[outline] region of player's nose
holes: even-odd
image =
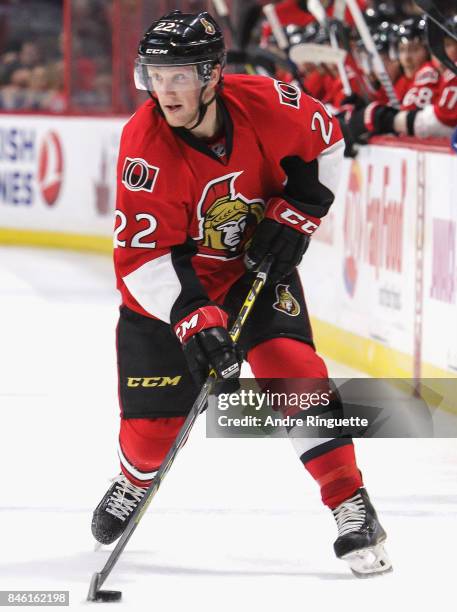
[[[171,96],[176,95],[176,88],[171,80],[169,82],[167,79],[163,79],[163,80],[158,87],[156,87],[161,94],[165,96]]]

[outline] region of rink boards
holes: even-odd
[[[456,243],[457,221],[457,157],[445,146],[424,145],[407,139],[390,138],[362,148],[356,160],[345,159],[339,190],[331,212],[316,234],[302,265],[303,281],[314,324],[316,345],[323,354],[375,376],[414,376],[433,377],[457,375]],[[21,115],[2,115],[0,121],[0,243],[28,244],[110,252],[115,198],[116,154],[125,118],[64,117]]]
[[[322,352],[376,376],[420,376],[424,377],[455,376],[457,372],[456,243],[457,201],[457,157],[444,147],[427,148],[408,141],[391,138],[361,149],[356,160],[345,160],[340,188],[329,221],[319,229],[320,235],[315,236],[309,258],[303,264],[306,280],[306,289],[311,311],[316,317],[315,326],[317,341]]]

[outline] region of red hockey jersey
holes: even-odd
[[[457,75],[447,68],[442,75],[441,86],[436,102],[434,106],[434,111],[436,116],[440,122],[448,126],[453,127],[457,126]]]
[[[415,73],[413,79],[408,79],[404,76],[399,79],[396,84],[397,96],[400,92],[401,110],[412,110],[424,108],[426,105],[434,103],[440,86],[440,75],[438,71],[431,61],[422,65]]]
[[[320,182],[335,193],[344,146],[338,122],[330,116],[322,104],[291,85],[262,76],[228,75],[217,101],[224,121],[225,141],[215,146],[196,138],[184,128],[170,128],[153,101],[146,102],[127,123],[122,134],[118,163],[117,205],[114,244],[115,269],[123,303],[139,313],[173,323],[209,301],[221,302],[231,285],[245,273],[243,258],[247,243],[264,215],[264,207],[270,197],[283,194],[287,178],[280,162],[287,156],[297,156],[308,162],[317,159]],[[306,206],[306,185],[302,185],[302,200]],[[308,214],[317,216],[314,208]]]

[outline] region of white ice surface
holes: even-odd
[[[317,486],[304,471],[287,440],[237,440],[205,439],[205,419],[201,418],[105,586],[123,591],[123,601],[118,604],[88,604],[85,600],[91,575],[102,567],[110,550],[94,552],[90,528],[91,512],[108,486],[107,478],[119,472],[115,451],[118,414],[114,338],[118,302],[109,258],[65,252],[1,247],[0,252],[0,388],[1,410],[0,443],[0,589],[57,589],[70,591],[71,608],[115,605],[126,610],[141,610],[217,612],[221,611],[352,610],[455,610],[455,553],[457,549],[457,456],[455,440],[360,440],[356,443],[359,461],[368,489],[389,535],[388,549],[396,570],[391,576],[363,581],[353,578],[345,564],[334,557],[332,547],[336,529],[331,514],[321,505]],[[336,376],[353,375],[346,369],[331,363],[331,373]]]

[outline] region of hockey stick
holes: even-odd
[[[235,45],[238,43],[238,37],[229,15],[229,11],[225,0],[212,0],[212,3],[219,17],[222,22],[228,29],[231,35],[232,40]]]
[[[308,0],[307,5],[309,10],[320,24],[322,26],[326,28],[329,34],[332,49],[337,50],[340,48],[339,47],[334,28],[331,27],[324,8],[320,0]],[[344,59],[339,58],[336,62],[339,75],[343,88],[344,93],[347,97],[352,94],[352,90],[344,64]]]
[[[375,91],[366,77],[358,66],[357,60],[353,56],[349,42],[343,34],[343,25],[345,9],[345,0],[335,0],[333,19],[329,19],[325,10],[320,0],[309,0],[309,9],[322,26],[326,28],[329,33],[330,42],[333,48],[341,49],[340,43],[347,55],[352,58],[351,68],[359,84],[363,97],[367,100],[373,99]],[[342,59],[337,65],[344,92],[347,96],[347,92],[353,93],[345,63]]]
[[[387,95],[390,105],[399,108],[400,104],[396,94],[391,80],[385,68],[384,64],[371,35],[371,34],[356,0],[345,0],[350,11],[365,47],[367,51],[372,57],[373,65],[374,70]]]
[[[296,63],[311,63],[315,64],[322,63],[331,63],[336,64],[345,59],[347,54],[345,50],[340,48],[334,48],[327,45],[323,45],[312,43],[299,43],[290,47],[290,59]]]
[[[447,32],[440,27],[435,21],[432,21],[428,16],[426,27],[428,45],[432,54],[439,59],[439,61],[457,76],[457,65],[451,59],[447,53],[445,48],[444,41],[445,36],[447,36]]]
[[[415,2],[419,8],[421,8],[436,25],[440,27],[447,35],[455,40],[457,40],[455,33],[448,29],[446,25],[446,18],[441,12],[436,5],[432,0],[415,0]]]
[[[284,51],[288,59],[289,69],[292,74],[293,80],[292,84],[296,86],[305,93],[309,93],[304,86],[296,64],[290,59],[290,47],[288,39],[280,22],[274,5],[270,3],[263,7],[263,11],[272,31],[273,35],[280,50]]]
[[[288,60],[283,56],[275,53],[269,50],[258,47],[254,48],[249,48],[242,50],[235,50],[231,49],[227,51],[227,64],[242,64],[251,66],[255,69],[261,68],[267,72],[270,76],[274,77],[277,66],[287,71],[290,68]]]
[[[344,21],[345,13],[345,0],[335,0],[334,3],[333,17],[340,22]]]
[[[166,456],[153,480],[135,510],[126,528],[101,571],[93,574],[91,581],[87,598],[88,601],[119,601],[121,597],[121,591],[112,591],[100,590],[126,546],[172,465],[179,451],[184,444],[199,414],[203,411],[216,380],[216,373],[212,371],[205,382],[172,446]],[[230,337],[234,343],[238,340],[242,329],[245,322],[251,312],[256,300],[265,285],[273,259],[269,254],[262,262],[259,267],[248,294],[230,331]]]

